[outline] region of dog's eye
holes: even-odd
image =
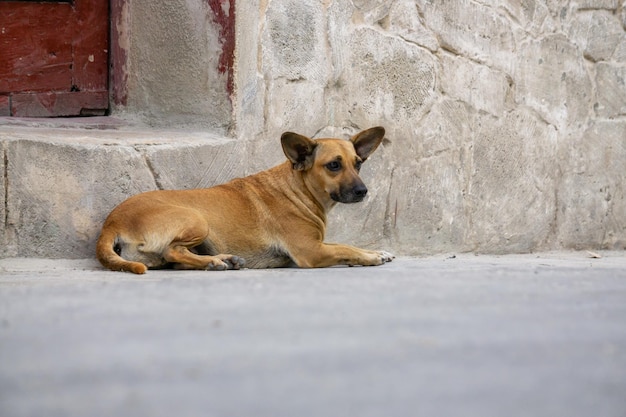
[[[338,161],[332,161],[326,164],[326,168],[330,171],[336,172],[337,171],[341,170],[342,166],[340,162]]]
[[[360,161],[356,161],[355,165],[355,169],[358,171],[360,171],[362,165],[362,161],[358,160]]]

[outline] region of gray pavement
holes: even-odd
[[[0,416],[252,416],[256,417],[357,416],[561,416],[626,417],[626,253],[603,253],[600,260],[580,252],[495,257],[470,255],[402,258],[381,267],[334,268],[319,270],[250,270],[219,272],[153,271],[141,277],[101,270],[92,260],[75,261],[20,259],[0,259]]]

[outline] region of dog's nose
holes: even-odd
[[[360,198],[364,198],[368,191],[366,187],[363,185],[357,185],[353,190],[354,195]]]

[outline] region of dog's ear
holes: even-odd
[[[379,126],[368,129],[361,132],[352,137],[351,140],[358,156],[364,161],[374,152],[383,140],[385,133],[385,129]]]
[[[314,157],[314,151],[317,145],[314,141],[307,137],[291,132],[284,132],[281,137],[281,142],[283,150],[288,159],[292,162],[294,169],[300,171],[306,170],[312,168]]]

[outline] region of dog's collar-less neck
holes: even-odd
[[[307,179],[307,171],[301,171],[292,169],[292,165],[290,161],[286,161],[283,165],[280,165],[276,168],[288,170],[288,174],[284,176],[287,186],[293,195],[297,195],[299,200],[298,204],[300,205],[305,200],[313,203],[313,207],[318,209],[310,213],[314,215],[322,221],[325,226],[326,222],[326,214],[336,203],[329,198],[328,197],[328,202],[325,203],[315,190],[311,183]],[[312,206],[304,204],[310,209]]]

